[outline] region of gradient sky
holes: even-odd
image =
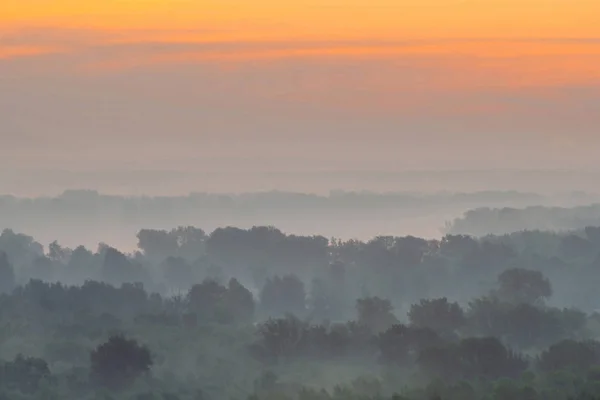
[[[600,128],[600,1],[594,0],[311,0],[288,2],[265,0],[1,0],[0,11],[0,168],[30,180],[39,171],[100,171],[165,170],[205,172],[379,170],[489,168],[576,168],[599,169]],[[236,180],[221,181],[223,189],[236,190]],[[0,192],[26,190],[15,184],[0,188]]]

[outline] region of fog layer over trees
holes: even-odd
[[[368,239],[378,235],[411,235],[439,239],[446,228],[446,223],[459,217],[468,210],[480,207],[523,207],[534,205],[569,206],[587,204],[600,199],[592,195],[569,193],[543,196],[535,193],[488,191],[465,193],[400,193],[332,192],[328,195],[320,195],[286,192],[264,192],[240,194],[215,194],[199,193],[176,197],[128,197],[103,195],[93,191],[68,191],[56,197],[23,198],[8,196],[0,196],[0,218],[4,227],[27,233],[46,245],[56,240],[71,247],[82,245],[95,248],[99,242],[107,241],[124,250],[131,251],[136,249],[135,234],[142,228],[168,229],[181,225],[195,225],[211,230],[228,225],[249,228],[255,225],[272,225],[296,234],[311,235],[315,232],[327,237]],[[464,224],[456,223],[453,228],[462,232]],[[466,227],[481,226],[468,222]]]
[[[218,228],[210,233],[196,227],[184,226],[167,230],[143,229],[137,233],[138,251],[127,253],[103,243],[96,249],[66,247],[55,241],[44,247],[31,236],[6,229],[0,237],[0,399],[354,399],[587,399],[600,395],[600,323],[599,308],[600,228],[591,226],[571,232],[525,232],[480,238],[450,234],[437,241],[413,237],[379,236],[366,241],[330,239],[319,235],[305,236],[290,235],[272,227]]]
[[[455,234],[467,234],[477,236],[483,236],[489,234],[504,234],[527,230],[565,231],[569,230],[582,229],[589,225],[600,226],[600,203],[596,203],[571,208],[559,207],[530,206],[522,209],[514,208],[479,208],[467,211],[463,216],[454,220],[449,226],[448,232]]]

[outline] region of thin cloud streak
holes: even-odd
[[[146,49],[151,50],[220,50],[224,51],[249,50],[321,50],[343,48],[369,48],[380,49],[415,48],[438,53],[443,50],[452,51],[486,53],[487,57],[496,54],[501,58],[507,55],[534,54],[580,54],[600,45],[600,37],[538,37],[505,38],[499,37],[427,37],[398,40],[365,34],[360,38],[276,38],[267,38],[247,32],[242,35],[237,31],[228,32],[215,29],[180,30],[150,29],[114,29],[35,27],[36,28],[0,29],[0,46],[49,46],[65,48],[71,48],[73,52],[83,50],[100,51],[104,48],[118,48],[137,51]]]
[[[131,70],[165,68],[187,65],[202,64],[223,68],[267,67],[272,64],[308,61],[355,65],[363,63],[379,63],[379,71],[372,88],[392,90],[404,88],[394,85],[397,79],[394,75],[400,64],[423,68],[422,78],[418,83],[420,89],[451,91],[489,89],[495,90],[543,87],[557,87],[573,85],[600,84],[600,70],[595,66],[600,65],[600,44],[582,45],[577,48],[567,48],[554,44],[549,46],[531,45],[510,47],[507,43],[496,47],[482,43],[473,44],[380,46],[314,47],[305,46],[275,48],[251,46],[245,50],[241,44],[230,49],[218,50],[213,45],[195,50],[157,50],[143,49],[123,51],[115,47],[113,55],[107,54],[103,59],[76,64],[77,71],[86,74],[122,73]],[[434,75],[429,74],[428,64],[436,70]]]
[[[6,60],[60,53],[67,58],[71,71],[87,75],[124,73],[133,70],[168,68],[186,65],[203,64],[225,69],[307,60],[343,63],[360,63],[365,60],[381,61],[381,69],[393,69],[393,63],[420,65],[432,63],[448,73],[427,77],[425,84],[429,89],[452,90],[464,90],[541,87],[556,87],[574,85],[597,84],[600,79],[600,71],[594,66],[600,63],[600,41],[594,38],[574,40],[567,39],[513,40],[473,39],[469,40],[377,41],[301,41],[297,42],[275,41],[216,41],[210,38],[175,42],[157,41],[130,43],[113,41],[127,36],[122,32],[105,35],[92,31],[83,31],[75,41],[70,30],[51,31],[36,48],[36,39],[42,36],[39,31],[26,31],[3,36],[0,58]],[[393,76],[383,74],[390,81],[379,83],[385,87],[394,87]]]
[[[24,58],[35,58],[35,57],[53,54],[67,53],[69,51],[65,48],[50,46],[8,46],[0,45],[0,61],[7,60],[19,59]]]

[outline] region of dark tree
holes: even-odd
[[[476,240],[469,236],[463,235],[447,235],[440,241],[440,254],[446,257],[456,259],[460,259],[472,254],[478,253],[479,249],[479,244]]]
[[[200,284],[193,285],[188,293],[187,298],[190,310],[198,316],[200,320],[207,321],[211,321],[220,320],[220,322],[230,322],[232,318],[230,314],[224,315],[227,311],[225,305],[225,301],[228,291],[226,287],[213,280],[206,280]]]
[[[71,256],[72,252],[70,249],[61,247],[58,242],[55,241],[49,244],[48,251],[48,257],[51,261],[65,265],[67,265]]]
[[[250,322],[254,320],[255,306],[255,302],[252,293],[238,281],[236,279],[232,278],[229,282],[226,295],[225,296],[225,307],[234,320],[238,322]]]
[[[194,281],[194,276],[191,265],[190,265],[181,257],[174,257],[170,256],[162,263],[163,275],[166,281],[172,288],[189,290]]]
[[[587,239],[596,245],[600,245],[600,227],[597,227],[589,226],[584,229]]]
[[[450,381],[461,379],[461,372],[459,368],[457,368],[458,352],[457,345],[449,344],[424,348],[419,354],[417,360],[417,364],[422,372],[426,374],[430,377]]]
[[[15,285],[15,274],[12,266],[9,261],[6,252],[0,252],[0,294],[5,293],[10,293],[14,289]]]
[[[263,288],[260,294],[260,302],[262,310],[270,316],[282,316],[290,313],[296,315],[303,315],[306,311],[306,294],[303,282],[294,275],[287,275],[282,278],[277,276],[272,279],[268,279]]]
[[[54,266],[51,260],[47,256],[43,256],[35,259],[29,269],[30,277],[33,279],[38,279],[44,281],[52,281],[54,277]]]
[[[569,325],[562,321],[562,312],[556,310],[539,308],[528,304],[518,304],[506,307],[504,319],[505,323],[505,339],[511,343],[521,348],[526,348],[537,345],[540,346],[545,346],[567,336],[580,326],[576,325]]]
[[[551,346],[541,354],[538,360],[538,365],[541,370],[548,372],[553,371],[557,371],[565,369],[571,369],[579,373],[584,372],[594,365],[597,365],[600,360],[600,343],[594,341],[584,342],[579,342],[571,340],[564,340]]]
[[[597,248],[598,247],[594,243],[587,239],[576,235],[569,235],[561,239],[560,247],[560,251],[564,259],[574,259],[582,257],[588,257],[593,255]]]
[[[270,319],[258,327],[259,341],[253,348],[253,354],[264,361],[276,362],[284,358],[289,358],[301,354],[301,350],[307,330],[307,325],[292,315],[290,315],[285,318],[274,319]]]
[[[18,266],[31,264],[35,259],[44,255],[43,246],[31,237],[23,234],[18,234],[9,229],[5,229],[0,235],[0,252],[5,252],[13,264]]]
[[[104,253],[104,259],[102,267],[102,275],[105,281],[114,285],[118,285],[124,282],[139,282],[145,280],[145,272],[141,266],[131,261],[126,255],[111,247],[107,246],[101,251]]]
[[[506,334],[506,321],[507,305],[500,302],[496,297],[484,297],[475,299],[470,302],[467,313],[468,327],[471,333],[478,335],[491,336],[502,336]]]
[[[67,278],[69,283],[81,285],[87,280],[94,278],[99,278],[98,271],[94,271],[95,262],[95,258],[94,254],[83,246],[79,246],[74,249],[70,255],[69,260],[66,266]]]
[[[382,332],[398,322],[393,313],[393,308],[389,300],[385,300],[378,297],[366,297],[368,298],[358,299],[356,303],[356,308],[358,316],[358,322],[363,325],[369,328],[374,332]]]
[[[524,385],[517,380],[502,379],[496,384],[493,390],[492,398],[495,400],[535,400],[540,398],[536,390],[532,387],[528,385]]]
[[[127,386],[140,376],[149,371],[153,364],[151,353],[147,347],[139,344],[135,339],[128,339],[121,335],[117,335],[111,337],[106,343],[99,345],[90,355],[92,376],[102,385],[114,389],[121,389]]]
[[[441,343],[439,336],[432,330],[425,328],[415,328],[402,325],[394,325],[389,329],[378,335],[377,340],[380,356],[380,360],[385,363],[390,363],[402,366],[408,365],[416,360],[421,351],[427,348]]]
[[[528,362],[520,355],[505,347],[497,338],[467,338],[456,344],[448,344],[444,346],[433,346],[425,348],[419,355],[418,362],[421,369],[432,376],[448,380],[473,379],[481,378],[493,380],[503,378],[517,378],[528,368]]]
[[[338,320],[342,319],[345,313],[345,298],[343,288],[339,283],[332,280],[327,280],[316,278],[312,280],[308,305],[309,303],[310,317],[317,321],[325,321]]]
[[[0,367],[0,382],[4,388],[15,389],[24,393],[35,393],[39,388],[42,381],[50,379],[50,371],[46,361],[38,358],[25,357],[18,355],[12,362],[8,362]]]
[[[193,261],[199,258],[205,253],[205,245],[206,233],[201,229],[190,226],[180,227],[173,230],[169,233],[170,236],[174,236],[177,244],[177,255],[189,261]]]
[[[173,235],[170,235],[169,232],[162,230],[158,230],[144,229],[139,232],[137,236],[138,240],[138,246],[148,258],[159,261],[163,260],[170,256],[176,256],[178,248],[177,238]]]
[[[465,339],[459,344],[458,349],[459,358],[458,363],[461,367],[464,379],[472,379],[478,377],[483,377],[491,379],[506,378],[517,378],[528,368],[528,362],[519,354],[514,352],[506,347],[496,338],[471,338]]]
[[[498,277],[499,289],[498,287],[497,295],[501,300],[513,303],[539,304],[552,295],[552,289],[549,280],[543,276],[542,272],[516,268],[503,271]]]
[[[464,312],[457,302],[453,303],[448,302],[447,298],[441,298],[439,299],[427,299],[421,300],[419,304],[412,305],[408,315],[412,325],[416,327],[429,328],[446,335],[454,333],[466,323]]]

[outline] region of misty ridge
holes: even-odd
[[[303,236],[288,234],[274,227],[256,226],[249,229],[222,226],[209,233],[197,227],[186,226],[165,230],[141,229],[136,236],[138,251],[127,253],[103,243],[93,250],[80,246],[69,248],[54,242],[44,247],[32,237],[6,228],[0,236],[0,395],[7,399],[319,399],[415,399],[583,400],[597,394],[600,363],[600,297],[597,290],[600,279],[600,226],[567,232],[522,231],[507,235],[478,238],[462,235],[446,235],[440,239],[425,239],[412,236],[378,236],[365,241],[328,239],[318,234]]]
[[[135,400],[484,400],[594,400],[600,397],[600,220],[596,196],[580,192],[547,195],[514,191],[488,191],[465,193],[412,193],[332,192],[328,195],[276,192],[233,194],[192,194],[185,196],[113,196],[85,190],[38,198],[0,196],[0,399]],[[421,236],[426,222],[431,234]]]
[[[484,236],[490,234],[507,234],[521,230],[564,231],[582,229],[589,225],[600,226],[600,204],[589,204],[570,208],[562,207],[529,206],[522,209],[503,207],[505,208],[479,208],[467,211],[463,216],[454,220],[448,227],[448,233],[454,233],[467,234],[477,236]]]
[[[368,239],[378,235],[414,235],[437,239],[445,232],[477,234],[481,232],[467,227],[474,225],[470,221],[450,223],[468,211],[479,207],[516,208],[539,205],[572,207],[600,201],[600,197],[582,192],[568,192],[544,195],[517,191],[486,191],[457,193],[449,192],[427,193],[387,192],[389,193],[334,191],[326,195],[291,192],[261,192],[234,194],[193,193],[185,196],[128,196],[106,195],[90,190],[69,190],[57,196],[28,198],[12,196],[0,196],[0,217],[4,226],[33,235],[45,245],[55,240],[70,246],[85,245],[93,248],[101,241],[130,252],[136,248],[135,235],[142,228],[168,229],[174,226],[196,225],[208,230],[228,225],[248,228],[257,225],[273,225],[288,232],[309,235],[316,231],[327,237]],[[503,221],[495,221],[495,225],[484,227],[494,233]],[[513,231],[537,227],[517,224]],[[584,226],[573,224],[563,228],[572,229]]]
[[[241,1],[211,0],[0,0],[0,400],[600,400],[600,134],[600,0],[460,0]]]
[[[412,236],[378,236],[367,240],[327,238],[321,235],[302,236],[286,233],[272,226],[257,226],[247,229],[232,227],[218,228],[211,232],[192,226],[181,226],[170,230],[142,229],[136,234],[137,250],[128,253],[102,242],[94,250],[81,245],[70,248],[54,241],[46,247],[29,235],[6,229],[0,234],[0,252],[14,271],[10,274],[14,285],[26,285],[31,279],[77,286],[89,281],[99,281],[118,286],[125,283],[140,283],[149,291],[172,297],[187,292],[195,284],[209,280],[224,283],[234,278],[248,289],[256,298],[271,279],[291,276],[308,289],[320,279],[328,278],[328,273],[338,271],[350,285],[342,290],[350,296],[346,312],[353,313],[355,299],[365,295],[379,295],[391,300],[393,305],[400,308],[426,297],[445,297],[466,305],[472,297],[482,296],[494,286],[497,274],[507,269],[517,268],[541,271],[552,280],[554,289],[551,302],[559,306],[576,307],[591,313],[600,308],[600,297],[595,295],[596,287],[595,268],[600,265],[600,229],[589,225],[585,229],[559,232],[541,231],[521,231],[505,235],[487,235],[480,238],[464,235],[447,234],[440,239],[428,239]],[[342,314],[329,316],[338,320],[346,314]]]

